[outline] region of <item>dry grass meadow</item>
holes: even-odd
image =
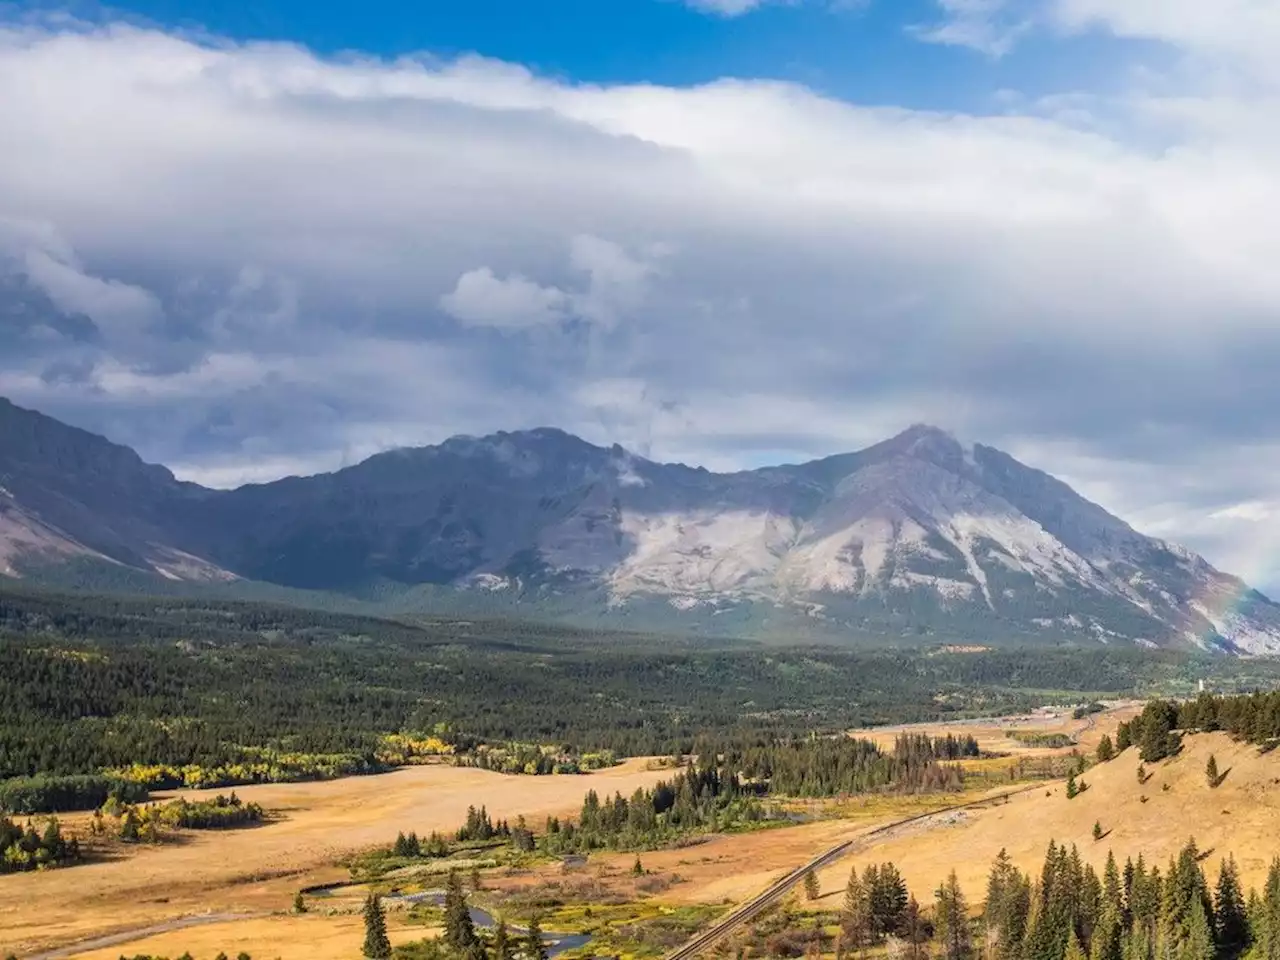
[[[21,957],[64,946],[47,959],[114,960],[124,953],[211,956],[221,950],[283,960],[348,956],[361,935],[358,915],[286,914],[293,894],[301,886],[347,879],[335,862],[342,854],[390,840],[398,830],[453,829],[471,804],[485,804],[497,818],[573,813],[587,789],[627,793],[667,775],[640,760],[586,777],[506,777],[477,770],[439,766],[407,769],[383,776],[298,785],[247,787],[237,792],[263,805],[278,818],[259,829],[185,837],[182,843],[133,851],[122,859],[36,875],[0,877],[0,950],[16,950]],[[1061,781],[1044,783],[1007,800],[934,818],[868,840],[819,875],[823,908],[838,901],[851,867],[892,860],[903,872],[913,893],[924,903],[952,868],[974,902],[982,897],[988,865],[1003,847],[1023,869],[1037,870],[1049,838],[1075,845],[1100,868],[1108,852],[1162,862],[1194,835],[1214,871],[1221,855],[1234,852],[1247,884],[1257,884],[1280,847],[1280,752],[1267,755],[1217,734],[1187,737],[1181,756],[1147,768],[1151,779],[1138,784],[1136,750],[1086,772],[1087,791],[1068,801]],[[824,818],[796,826],[717,836],[691,846],[642,854],[645,868],[665,885],[657,897],[669,904],[737,904],[818,853],[881,825],[954,803],[956,798],[873,796],[812,805]],[[973,734],[984,748],[1022,756],[1044,756],[1045,749],[1021,745],[1004,734],[1009,728],[1073,734],[1090,754],[1100,737],[1139,709],[1124,703],[1089,721],[1064,716],[913,727],[914,732]],[[87,948],[88,939],[203,914],[213,922]],[[485,884],[507,889],[556,880],[562,868],[552,863],[517,875],[494,874]],[[586,871],[616,880],[630,871],[634,854],[596,854]],[[389,919],[393,942],[422,936],[422,927],[407,929],[392,912]],[[1226,776],[1218,788],[1209,788],[1203,771],[1211,752]],[[888,741],[904,727],[858,732]],[[1095,821],[1108,833],[1101,842],[1091,838]]]
[[[627,795],[670,774],[635,759],[617,767],[583,776],[509,777],[481,770],[440,765],[407,768],[383,775],[304,784],[250,786],[236,789],[242,799],[259,803],[276,819],[255,829],[183,834],[181,842],[133,849],[117,858],[61,870],[0,877],[0,956],[11,950],[19,956],[198,914],[258,914],[288,910],[295,891],[302,886],[346,879],[346,871],[334,865],[343,854],[391,841],[399,830],[453,830],[464,819],[468,806],[485,804],[496,819],[525,815],[534,823],[548,815],[575,814],[587,789]],[[176,938],[188,943],[213,936],[220,925],[191,929]],[[322,923],[300,923],[300,929],[324,933]]]
[[[1101,869],[1110,849],[1123,864],[1124,857],[1144,855],[1148,863],[1163,864],[1192,837],[1208,856],[1205,867],[1214,877],[1221,857],[1234,854],[1246,885],[1261,885],[1271,859],[1280,854],[1280,754],[1261,754],[1256,746],[1234,743],[1223,734],[1187,736],[1182,754],[1168,761],[1146,766],[1151,779],[1139,785],[1137,749],[1130,749],[1112,762],[1091,768],[1083,778],[1089,789],[1070,801],[1060,780],[989,808],[965,813],[877,844],[874,849],[845,859],[824,871],[820,878],[823,890],[842,889],[851,867],[890,860],[900,867],[913,893],[924,903],[953,867],[971,900],[980,901],[991,862],[1003,847],[1023,870],[1038,871],[1048,840],[1077,845],[1083,857]],[[1204,769],[1212,753],[1221,771],[1230,771],[1218,788],[1209,788]],[[1096,821],[1106,833],[1099,842],[1091,836]]]

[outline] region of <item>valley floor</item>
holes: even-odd
[[[235,790],[247,802],[257,802],[279,819],[251,829],[183,834],[181,842],[140,848],[121,858],[39,873],[0,876],[0,956],[10,951],[22,956],[196,914],[256,914],[287,910],[295,891],[304,885],[345,880],[348,872],[334,864],[343,855],[378,844],[388,844],[399,830],[452,831],[465,819],[468,806],[485,804],[493,818],[514,818],[523,813],[534,824],[549,815],[576,814],[586,790],[627,794],[671,775],[640,758],[587,776],[511,777],[476,769],[440,765],[404,768],[388,774],[315,783],[249,786]],[[74,827],[76,818],[62,818]]]
[[[237,793],[264,806],[279,818],[258,828],[192,837],[174,845],[140,849],[120,859],[38,874],[0,877],[0,950],[51,960],[114,960],[123,953],[210,956],[220,951],[287,960],[349,956],[360,935],[359,916],[317,909],[301,917],[287,914],[293,895],[301,886],[348,881],[348,872],[334,863],[343,854],[388,841],[400,830],[453,830],[470,805],[485,804],[494,817],[526,816],[535,824],[548,814],[574,814],[586,789],[625,794],[670,775],[641,759],[588,776],[506,777],[479,770],[441,766],[410,768],[387,775],[319,783],[241,788]],[[797,910],[837,909],[850,868],[893,861],[922,903],[953,868],[972,902],[981,902],[990,864],[1003,847],[1022,870],[1037,870],[1049,840],[1078,845],[1083,858],[1101,867],[1109,851],[1162,865],[1194,835],[1212,874],[1221,856],[1234,854],[1246,887],[1260,885],[1270,859],[1280,853],[1280,753],[1267,754],[1217,733],[1187,736],[1181,755],[1148,767],[1149,780],[1138,784],[1136,749],[1085,772],[1086,791],[1068,800],[1061,781],[1037,783],[1000,802],[940,815],[868,841],[819,873],[820,897]],[[642,854],[646,872],[661,889],[643,895],[629,887],[635,854],[593,854],[579,878],[675,910],[741,903],[802,862],[881,825],[957,803],[955,794],[914,797],[878,795],[795,805],[820,819],[788,827],[714,836],[696,845]],[[973,734],[984,748],[1029,756],[1071,753],[1072,747],[1047,748],[1013,742],[1007,729],[1068,734],[1090,755],[1099,739],[1137,709],[1125,703],[1091,718],[1051,717],[912,727],[913,732]],[[567,882],[561,864],[551,862],[532,869],[486,875],[486,886],[496,894]],[[207,915],[205,923],[94,945],[98,936]],[[420,939],[425,933],[393,910],[388,914],[392,942]],[[1216,789],[1207,784],[1204,769],[1211,753],[1225,777]],[[980,787],[987,794],[1004,793],[1019,785],[993,783]],[[1099,842],[1091,836],[1095,822],[1106,832]],[[866,731],[890,739],[897,729]],[[981,759],[975,766],[1012,762]],[[971,789],[964,801],[986,795]]]

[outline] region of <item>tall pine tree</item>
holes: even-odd
[[[548,960],[548,952],[543,939],[540,920],[536,914],[531,916],[526,934],[525,954],[528,960]]]
[[[1249,923],[1243,891],[1239,880],[1238,869],[1233,857],[1229,857],[1222,862],[1216,887],[1214,913],[1216,944],[1225,960],[1232,960],[1240,955],[1249,944]]]
[[[493,946],[493,960],[512,960],[514,952],[505,920],[498,918],[494,929]]]
[[[370,960],[388,960],[391,956],[391,946],[387,932],[384,912],[378,894],[371,894],[366,901],[363,913],[365,929],[365,937],[363,947],[363,955]]]
[[[864,953],[871,941],[872,921],[870,895],[855,866],[851,871],[846,888],[841,914],[841,922],[844,945],[851,950]]]
[[[475,943],[476,938],[474,926],[460,876],[456,870],[451,870],[447,879],[444,905],[445,941],[452,948],[460,953],[465,952]]]
[[[941,960],[970,960],[973,952],[967,905],[953,869],[947,879],[940,885],[935,894],[935,931],[939,946]]]

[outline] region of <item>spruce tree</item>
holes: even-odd
[[[296,914],[302,914],[307,912],[307,906],[306,906],[302,891],[298,891],[295,895],[293,906],[293,912]]]
[[[1216,788],[1219,784],[1219,773],[1215,755],[1210,754],[1206,766],[1206,778],[1209,788]]]
[[[806,898],[811,901],[817,899],[820,894],[819,882],[815,872],[812,869],[805,872],[803,884]]]
[[[1120,724],[1117,730],[1116,747],[1116,752],[1120,753],[1129,748],[1132,744],[1132,728],[1130,723],[1125,722]]]
[[[1108,762],[1114,758],[1115,754],[1114,746],[1111,738],[1109,734],[1104,734],[1099,743],[1096,755],[1099,763],[1103,763]]]
[[[391,956],[391,946],[387,933],[384,913],[378,894],[371,894],[366,901],[364,909],[365,938],[363,948],[363,955],[370,960],[388,960]]]
[[[844,942],[850,949],[862,953],[870,943],[872,922],[869,893],[855,866],[851,871],[847,885],[841,915],[841,924],[844,934]]]
[[[1216,952],[1211,922],[1201,901],[1197,900],[1193,902],[1187,928],[1186,945],[1180,956],[1180,960],[1214,960]]]
[[[1000,960],[1011,960],[1019,955],[1030,907],[1030,884],[1013,864],[1006,850],[1002,849],[996,859],[989,875],[984,915],[987,937]]]
[[[1251,938],[1254,944],[1250,960],[1280,960],[1280,857],[1272,861],[1262,895],[1251,918]]]
[[[514,950],[509,935],[505,920],[498,918],[494,929],[493,946],[493,960],[511,960],[514,955]]]
[[[902,935],[906,945],[906,960],[923,960],[924,954],[924,945],[928,938],[928,932],[922,915],[920,906],[914,897],[909,897],[908,903],[903,916]]]
[[[959,885],[956,873],[953,869],[948,877],[935,893],[935,929],[940,951],[941,960],[971,960],[972,946],[967,905]]]
[[[535,914],[530,918],[526,935],[526,956],[531,960],[548,960],[548,951],[543,940],[539,917]]]
[[[908,901],[908,891],[904,880],[895,865],[891,863],[885,863],[880,866],[868,888],[868,895],[871,903],[872,929],[873,940],[878,943],[883,941],[886,936],[897,933]]]
[[[1237,867],[1233,857],[1229,857],[1222,863],[1216,887],[1214,908],[1215,938],[1218,949],[1229,960],[1240,955],[1248,945],[1249,921]]]
[[[448,945],[458,952],[465,952],[476,940],[474,926],[460,876],[456,870],[451,870],[447,878],[444,906],[445,940]]]
[[[1076,777],[1074,771],[1068,774],[1066,785],[1066,797],[1069,799],[1074,799],[1080,791],[1076,781]]]

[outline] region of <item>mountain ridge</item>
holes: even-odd
[[[182,582],[227,583],[242,580],[351,595],[374,588],[407,591],[429,587],[461,609],[480,600],[618,618],[655,618],[676,629],[725,623],[834,636],[1017,636],[1032,642],[1076,640],[1198,647],[1251,654],[1280,652],[1280,606],[1186,549],[1144,535],[1052,476],[983,444],[966,445],[944,430],[921,423],[862,450],[809,461],[726,473],[645,458],[616,445],[601,447],[554,427],[450,438],[437,445],[386,451],[337,471],[218,490],[179,480],[165,467],[147,464],[131,449],[0,399],[0,574],[19,578],[73,562],[109,564]]]

